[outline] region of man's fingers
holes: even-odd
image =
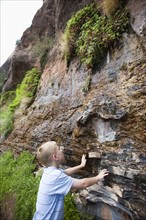
[[[109,175],[109,171],[106,169],[104,169],[101,171],[104,175],[105,176]]]
[[[85,159],[86,155],[84,153],[82,156],[82,159]]]

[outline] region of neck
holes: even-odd
[[[55,161],[51,161],[53,162],[49,164],[49,166],[53,166],[54,167],[59,168],[59,164]]]

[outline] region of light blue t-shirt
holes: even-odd
[[[49,168],[45,168],[41,179],[37,197],[36,210],[35,214],[34,215],[33,220],[63,220],[64,218],[64,197],[69,191],[73,184],[73,178],[65,174],[63,170],[55,168],[56,167],[47,167]]]

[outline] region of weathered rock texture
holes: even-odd
[[[103,168],[108,168],[110,175],[106,177],[104,182],[89,188],[80,192],[77,201],[80,208],[97,216],[97,219],[116,220],[142,220],[146,219],[146,183],[145,164],[146,160],[145,113],[145,88],[144,79],[146,72],[146,0],[130,0],[127,5],[131,15],[131,29],[126,33],[124,33],[121,42],[116,46],[109,50],[106,58],[100,70],[96,70],[92,76],[90,89],[86,95],[83,91],[85,84],[85,80],[89,73],[80,63],[78,58],[72,59],[68,69],[60,51],[60,45],[57,40],[52,50],[48,54],[48,61],[43,72],[36,96],[35,100],[32,105],[28,108],[23,104],[15,114],[14,130],[3,144],[8,147],[10,146],[20,151],[25,149],[29,149],[34,152],[41,143],[50,140],[56,140],[57,143],[65,146],[66,164],[70,166],[78,164],[82,154],[88,151],[92,151],[100,153],[100,158],[92,159],[88,159],[86,168],[82,171],[82,176],[89,176],[97,174]],[[73,1],[45,0],[42,8],[38,11],[33,20],[32,26],[25,31],[21,39],[21,43],[16,49],[12,58],[11,65],[9,71],[9,76],[2,90],[8,90],[15,87],[17,83],[21,81],[26,71],[32,67],[38,65],[38,59],[32,59],[31,48],[32,43],[31,38],[32,34],[55,36],[65,27],[67,21],[75,11],[83,7],[91,1],[80,0]]]

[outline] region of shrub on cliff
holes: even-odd
[[[127,29],[129,22],[129,16],[128,12],[124,9],[120,9],[116,11],[113,15],[107,16],[101,14],[100,10],[98,10],[96,4],[90,4],[84,8],[79,11],[74,15],[71,18],[68,22],[66,28],[64,32],[64,39],[66,42],[64,50],[65,57],[69,63],[71,59],[75,56],[79,57],[82,63],[86,65],[88,69],[93,69],[94,66],[99,64],[105,53],[110,47],[113,43],[121,38],[123,32]]]
[[[33,101],[33,97],[34,98],[36,92],[40,77],[40,72],[35,68],[33,68],[33,69],[27,72],[21,84],[18,85],[16,91],[16,96],[15,98],[9,106],[10,110],[13,111],[19,106],[23,97],[31,97]]]
[[[40,71],[39,71],[35,68],[33,68],[33,69],[27,72],[21,84],[18,85],[16,91],[14,92],[13,93],[16,93],[15,97],[14,95],[12,96],[12,92],[4,93],[1,93],[1,105],[3,106],[0,113],[1,113],[0,133],[6,137],[12,130],[13,129],[13,125],[14,113],[16,109],[17,108],[18,108],[21,103],[21,100],[26,97],[29,97],[31,100],[30,105],[32,101],[33,102],[39,81],[40,77]],[[10,102],[5,103],[6,97],[5,99],[6,96],[9,101]],[[10,101],[11,99],[11,103]]]
[[[16,96],[15,91],[8,91],[4,93],[0,93],[0,133],[1,135],[5,135],[9,133],[13,128],[13,113],[8,109],[10,108],[8,108],[10,104],[15,97]]]

